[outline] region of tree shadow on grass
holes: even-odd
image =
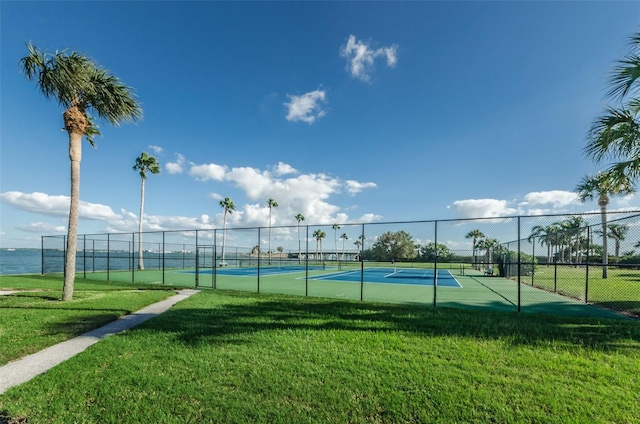
[[[184,344],[223,343],[238,339],[237,335],[250,334],[265,331],[290,330],[341,330],[359,332],[404,332],[427,337],[452,336],[479,339],[499,339],[515,345],[546,345],[551,341],[565,345],[600,350],[617,350],[640,349],[640,323],[634,320],[557,316],[546,314],[523,314],[440,307],[436,308],[422,306],[381,304],[299,298],[280,297],[272,300],[269,295],[244,295],[242,303],[234,300],[239,295],[223,293],[230,298],[228,303],[212,298],[211,307],[188,308],[179,306],[146,324],[143,328],[172,333]]]

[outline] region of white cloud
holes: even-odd
[[[383,216],[371,213],[368,213],[363,215],[356,221],[363,223],[368,223],[372,222],[379,221],[383,218],[381,217]]]
[[[320,90],[316,90],[299,96],[291,95],[287,95],[291,102],[284,103],[288,110],[286,118],[287,120],[292,122],[301,121],[311,124],[326,115],[326,111],[322,108],[322,104],[326,102],[326,95],[325,91]]]
[[[227,170],[226,166],[223,166],[215,164],[209,164],[197,165],[192,163],[189,175],[193,176],[196,180],[200,181],[204,181],[211,180],[221,181],[225,178],[225,174]]]
[[[49,216],[56,216],[67,217],[69,213],[70,198],[68,196],[58,195],[54,196],[38,192],[30,193],[24,193],[13,191],[0,193],[0,201],[12,206],[18,209],[30,212],[43,214]],[[107,220],[117,218],[117,216],[109,206],[93,203],[86,202],[81,200],[79,203],[79,219]]]
[[[214,200],[223,200],[224,198],[223,196],[217,193],[210,193],[209,196],[211,198]]]
[[[58,234],[66,232],[67,228],[63,225],[54,225],[49,223],[43,222],[28,223],[30,224],[16,226],[15,228],[22,231],[41,234]]]
[[[275,175],[279,175],[279,176],[283,175],[292,174],[297,174],[298,172],[296,169],[289,165],[282,162],[279,162],[277,166],[275,167],[273,171]]]
[[[507,200],[487,199],[469,199],[467,200],[460,200],[453,202],[453,208],[456,209],[460,218],[479,218],[500,217],[514,215],[522,212],[521,210],[509,207]]]
[[[301,212],[307,221],[316,224],[324,224],[348,221],[348,216],[342,212],[340,207],[328,202],[332,195],[345,191],[353,195],[366,188],[377,187],[373,182],[363,183],[353,180],[342,181],[338,178],[321,173],[300,174],[293,166],[280,161],[276,166],[267,166],[266,170],[250,167],[236,167],[229,169],[225,166],[214,164],[198,165],[192,164],[190,175],[199,180],[215,179],[233,183],[236,189],[243,191],[248,201],[256,203],[244,205],[237,204],[238,210],[234,220],[243,226],[267,226],[268,209],[266,203],[267,199],[274,198],[281,206],[272,210],[273,220],[281,225],[289,225],[297,223],[293,216]],[[373,220],[380,219],[378,215],[364,215],[363,220]],[[223,196],[214,192],[209,196],[215,199]]]
[[[154,145],[149,145],[148,147],[156,154],[161,154],[164,150],[162,147]]]
[[[183,172],[183,167],[185,163],[185,158],[182,154],[178,153],[176,153],[176,161],[174,162],[169,162],[165,164],[165,168],[168,173],[171,174],[178,174]]]
[[[580,203],[577,194],[573,192],[560,190],[553,190],[551,191],[533,192],[526,195],[525,194],[524,201],[519,204],[522,206],[551,205],[556,208]]]
[[[347,191],[350,195],[354,195],[359,192],[366,188],[376,188],[377,186],[376,184],[372,182],[362,183],[359,182],[354,180],[346,180],[345,183]]]
[[[389,67],[394,67],[397,62],[397,45],[375,49],[368,44],[360,40],[356,40],[355,35],[350,35],[347,41],[346,45],[342,46],[339,54],[347,60],[347,68],[353,78],[366,82],[370,81],[372,72],[374,71],[375,60],[379,58],[386,59],[386,62]]]

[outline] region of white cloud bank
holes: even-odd
[[[212,163],[204,164],[189,163],[188,174],[196,180],[229,183],[244,193],[245,204],[234,198],[238,210],[226,218],[229,227],[268,226],[269,209],[266,202],[270,198],[276,199],[280,206],[272,210],[272,225],[293,225],[297,223],[295,215],[304,214],[306,223],[321,225],[349,222],[350,218],[339,206],[331,202],[331,197],[344,192],[352,196],[363,190],[377,187],[373,182],[362,183],[355,180],[344,180],[322,173],[301,173],[292,166],[281,161],[276,166],[267,166],[265,170],[249,167],[234,167],[230,169],[226,166]],[[17,209],[51,217],[67,220],[69,209],[69,196],[51,195],[37,192],[29,193],[10,191],[0,194],[0,201]],[[138,215],[123,209],[116,213],[110,206],[80,201],[79,219],[100,221],[104,222],[104,232],[135,232],[138,228]],[[223,213],[221,208],[219,213],[212,217],[205,215],[194,217],[155,215],[144,214],[143,231],[207,229],[221,227]],[[21,231],[45,233],[64,233],[67,227],[41,222],[15,227]],[[381,220],[382,216],[372,213],[366,213],[350,222],[371,222]],[[224,196],[218,193],[209,193],[208,197],[220,201]],[[182,165],[187,163],[182,155],[176,154]]]
[[[323,117],[326,116],[326,111],[322,106],[327,103],[325,91],[320,90],[316,90],[299,96],[293,95],[287,95],[290,101],[284,104],[287,109],[286,120],[293,122],[301,121],[310,124]]]
[[[377,58],[386,59],[387,66],[394,68],[397,62],[397,54],[398,46],[394,44],[392,46],[375,49],[361,40],[357,40],[354,35],[350,35],[347,41],[346,45],[342,46],[339,54],[347,60],[347,69],[352,77],[368,83],[375,68],[375,62]]]
[[[483,199],[474,199],[458,200],[448,207],[456,211],[459,218],[479,218],[502,217],[518,215],[535,215],[554,214],[571,212],[569,208],[575,210],[581,203],[575,193],[571,191],[557,190],[552,190],[548,191],[532,192],[525,195],[522,200]],[[610,210],[614,212],[616,206],[623,206],[629,204],[630,198],[626,196],[621,198],[616,197],[612,197]]]

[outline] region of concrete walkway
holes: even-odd
[[[85,350],[105,337],[130,329],[166,311],[172,306],[198,292],[198,290],[179,290],[176,295],[146,307],[131,314],[122,317],[102,327],[61,343],[55,345],[33,354],[0,367],[0,395],[10,388],[28,381],[36,376],[45,372],[55,366]]]

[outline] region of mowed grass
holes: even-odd
[[[175,291],[165,290],[139,290],[129,285],[88,282],[78,280],[75,285],[74,300],[66,302],[61,301],[62,278],[58,277],[26,276],[1,276],[0,281],[0,290],[23,290],[18,293],[0,297],[0,365],[69,339],[99,327],[118,318],[173,295]]]
[[[608,279],[602,279],[602,267],[590,266],[587,281],[587,271],[585,267],[564,266],[553,267],[555,266],[538,265],[533,280],[534,285],[549,291],[555,291],[561,294],[582,300],[586,300],[591,303],[640,318],[640,270],[612,268],[608,269]],[[526,284],[531,282],[531,276],[524,276],[521,281]]]
[[[0,396],[0,419],[41,423],[75,422],[90,423],[249,423],[424,423],[530,423],[637,422],[640,402],[640,324],[633,320],[609,320],[396,305],[224,291],[205,291],[177,304],[166,313],[134,329],[106,339],[50,371]]]

